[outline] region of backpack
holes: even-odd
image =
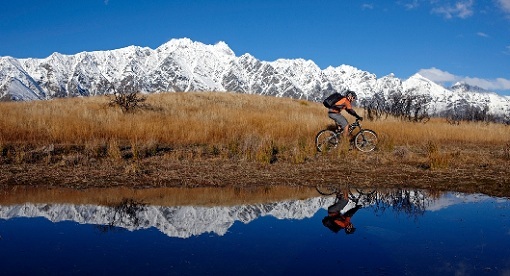
[[[337,92],[335,92],[329,96],[323,101],[323,105],[327,108],[332,108],[336,102],[337,102],[343,98],[346,97],[341,94]]]
[[[329,216],[327,216],[322,219],[322,221],[323,225],[332,231],[332,232],[337,233],[342,229],[339,225],[334,222],[334,218]]]

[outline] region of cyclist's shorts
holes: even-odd
[[[356,207],[356,203],[353,201],[349,199],[350,200],[343,199],[339,199],[338,202],[328,207],[328,213],[338,213],[342,215],[346,214],[349,210],[353,209]]]
[[[337,124],[341,126],[341,128],[345,128],[348,124],[348,122],[346,118],[340,113],[335,113],[331,112],[329,113],[328,114],[329,118],[333,119]]]

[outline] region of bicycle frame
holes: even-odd
[[[362,129],[360,122],[357,119],[355,122],[351,123],[348,127],[348,132],[351,136],[355,136],[353,135],[354,129],[355,131],[357,127],[358,128],[360,132]],[[343,129],[342,131],[338,134],[343,133]]]
[[[348,126],[348,132],[351,137],[349,141],[357,149],[363,152],[369,152],[374,150],[376,146],[377,142],[377,135],[374,131],[367,129],[363,129],[359,120],[357,120]],[[343,135],[343,129],[338,130],[334,131],[328,129],[324,129],[317,133],[315,140],[317,150],[320,152],[326,152],[333,148],[337,146],[340,140]],[[356,128],[359,131],[355,132]]]

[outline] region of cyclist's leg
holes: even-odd
[[[340,132],[342,129],[344,132],[344,137],[347,133],[348,122],[347,120],[343,115],[339,113],[329,112],[328,114],[329,118],[330,118],[334,121],[337,126]]]
[[[348,201],[348,200],[343,198],[339,198],[339,200],[337,201],[332,205],[328,207],[328,213],[340,213],[345,206],[347,205]]]
[[[336,113],[328,112],[328,117],[333,120],[333,121],[335,125],[335,129],[330,129],[333,130],[336,132],[340,131],[339,130],[339,126],[336,120],[335,121],[335,116],[334,114]]]

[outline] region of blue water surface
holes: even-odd
[[[254,217],[246,221],[234,219],[226,232],[219,234],[211,230],[185,237],[170,236],[159,228],[162,222],[134,229],[126,226],[104,225],[70,220],[52,221],[46,217],[13,216],[11,211],[0,220],[0,259],[2,275],[71,275],[111,274],[140,275],[315,275],[321,274],[418,275],[488,274],[500,275],[510,273],[510,203],[509,199],[493,198],[481,195],[450,194],[428,201],[426,208],[411,212],[387,204],[382,208],[367,204],[351,218],[357,231],[349,235],[342,231],[335,233],[322,225],[322,220],[327,214],[327,208],[334,199],[326,198],[315,201],[309,206],[299,203],[300,208],[315,208],[315,213],[306,217],[286,217],[279,212],[278,216],[263,212],[268,206],[248,206],[244,210],[253,210]],[[187,213],[183,221],[183,225],[195,218]],[[166,221],[177,211],[173,210],[166,215]],[[297,213],[299,209],[291,209],[289,213]],[[196,211],[208,211],[205,206]]]

